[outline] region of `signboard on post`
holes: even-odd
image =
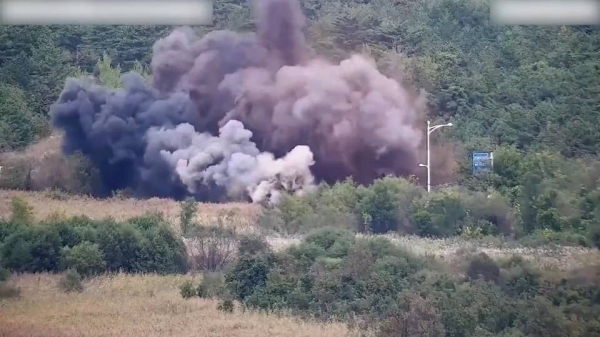
[[[473,174],[477,174],[491,171],[493,167],[493,152],[473,152],[472,157],[472,166]]]

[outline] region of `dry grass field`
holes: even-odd
[[[186,300],[180,296],[178,287],[188,276],[127,275],[122,274],[98,277],[86,282],[84,293],[63,293],[58,286],[58,276],[45,274],[37,275],[26,274],[14,277],[8,282],[21,288],[21,299],[0,300],[0,337],[71,337],[88,336],[149,337],[158,336],[247,337],[282,336],[333,337],[350,335],[347,327],[340,323],[321,324],[314,322],[301,321],[287,316],[271,316],[254,312],[241,312],[237,307],[233,313],[225,313],[217,310],[217,301],[197,298]]]
[[[101,200],[83,196],[70,196],[66,199],[53,197],[50,192],[33,192],[0,190],[0,217],[8,217],[11,213],[11,198],[16,196],[23,199],[33,206],[34,216],[40,220],[45,218],[54,213],[69,215],[85,215],[93,219],[99,219],[110,216],[118,220],[125,220],[149,212],[160,211],[171,222],[175,224],[179,223],[180,206],[175,200],[154,198],[145,200],[115,197]],[[196,220],[202,223],[214,223],[225,216],[230,218],[229,224],[233,224],[243,229],[254,226],[260,207],[256,205],[245,203],[213,204],[207,203],[199,203],[197,212]]]
[[[7,337],[142,336],[242,336],[246,337],[259,336],[348,336],[354,334],[343,324],[334,322],[326,324],[298,320],[289,316],[271,316],[254,312],[242,312],[238,309],[233,313],[225,313],[217,310],[217,301],[196,298],[185,301],[180,295],[179,287],[190,275],[105,275],[86,281],[84,293],[63,293],[58,286],[59,275],[12,275],[9,283],[21,289],[21,298],[0,301],[0,337]],[[467,241],[461,238],[429,239],[412,236],[386,235],[395,243],[418,255],[428,255],[449,262],[451,266],[459,266],[467,259],[467,255],[481,250],[496,259],[519,254],[545,269],[567,271],[598,264],[600,256],[599,250],[576,247],[549,247],[529,248],[507,243]],[[142,200],[115,198],[100,200],[78,196],[60,198],[44,192],[0,191],[0,217],[9,217],[11,212],[10,200],[14,196],[20,197],[32,205],[35,218],[42,219],[54,213],[73,215],[85,215],[96,219],[108,216],[121,220],[153,211],[160,211],[178,228],[180,205],[173,200],[161,199]],[[247,204],[199,204],[196,219],[203,223],[211,223],[228,216],[227,222],[245,230],[256,230],[256,218],[260,210],[258,206]],[[274,249],[281,249],[300,241],[301,237],[280,237],[267,237]]]

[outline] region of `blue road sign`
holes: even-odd
[[[493,166],[493,152],[473,152],[472,157],[472,166],[473,174],[479,174],[477,173],[487,172],[491,170]]]

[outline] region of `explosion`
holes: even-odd
[[[282,192],[300,194],[312,189],[317,182],[334,182],[350,176],[359,183],[367,183],[386,174],[409,175],[418,169],[417,155],[424,133],[417,125],[421,120],[419,102],[400,84],[379,72],[373,60],[356,54],[337,64],[312,55],[303,35],[305,20],[297,0],[260,0],[257,6],[257,31],[248,35],[226,31],[214,31],[198,38],[190,29],[180,28],[154,44],[152,63],[152,83],[148,83],[136,72],[123,75],[123,89],[111,90],[89,81],[68,79],[65,88],[51,110],[53,125],[65,131],[63,149],[66,154],[81,150],[100,171],[104,193],[128,187],[138,195],[180,198],[191,195],[200,200],[220,201],[236,199],[276,202]]]

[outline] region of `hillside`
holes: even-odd
[[[0,336],[230,336],[517,337],[600,337],[600,26],[500,26],[489,21],[489,0],[216,0],[212,27],[126,26],[0,26]],[[485,172],[473,172],[472,152],[493,152],[493,166]],[[428,142],[428,120],[436,128]],[[429,170],[432,190],[427,190]]]

